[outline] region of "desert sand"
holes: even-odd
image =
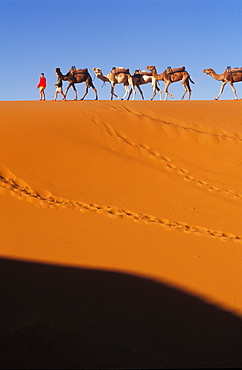
[[[242,365],[241,353],[242,275],[241,269],[242,245],[241,211],[242,207],[242,101],[88,101],[0,102],[0,159],[1,253],[1,333],[0,338],[1,368],[164,368],[193,367],[238,367]]]

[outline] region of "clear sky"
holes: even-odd
[[[207,100],[214,99],[219,90],[221,83],[204,74],[202,70],[210,67],[220,74],[229,66],[242,67],[242,49],[241,45],[242,25],[242,0],[236,0],[38,0],[0,0],[0,23],[1,27],[0,38],[0,68],[2,75],[0,82],[0,101],[39,100],[39,94],[36,88],[40,73],[44,72],[47,79],[46,100],[52,100],[55,89],[53,85],[56,81],[55,68],[60,67],[64,75],[74,65],[78,68],[88,68],[99,95],[99,99],[110,100],[110,84],[103,86],[103,82],[94,77],[93,67],[101,68],[104,74],[108,74],[114,65],[129,68],[132,74],[136,68],[145,69],[147,65],[155,65],[159,74],[169,66],[176,67],[185,66],[194,81],[192,100]],[[179,81],[170,86],[169,91],[175,95],[175,100],[179,100],[183,92],[183,88]],[[146,100],[150,99],[152,95],[151,83],[142,87]],[[230,86],[226,86],[221,99],[234,99]],[[242,83],[235,83],[238,97],[242,99]],[[81,99],[85,87],[83,83],[77,85],[78,94]],[[116,86],[115,90],[120,96],[124,90],[121,84]],[[91,88],[86,99],[95,99],[94,93]],[[74,98],[73,89],[67,95],[68,100]],[[141,99],[138,91],[136,99]],[[162,81],[160,87],[165,88]],[[68,82],[64,82],[65,89]]]

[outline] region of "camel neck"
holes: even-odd
[[[218,75],[214,70],[212,73],[211,71],[211,77],[212,77],[217,80],[220,81],[224,79],[224,74],[222,74]]]
[[[105,82],[107,82],[111,79],[108,77],[110,75],[106,76],[102,74],[98,76],[98,78]]]

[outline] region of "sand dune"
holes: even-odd
[[[241,275],[242,237],[241,221],[242,189],[241,177],[242,167],[242,130],[241,126],[242,108],[241,101],[186,101],[182,102],[112,101],[46,102],[0,102],[1,125],[0,130],[2,140],[0,149],[1,256],[4,264],[12,260],[65,268],[73,268],[85,271],[97,271],[108,274],[107,281],[115,274],[141,279],[174,289],[238,320],[242,312]],[[157,362],[137,361],[104,362],[92,363],[92,367],[125,366],[161,367],[161,361],[152,353]],[[37,320],[38,312],[30,318],[8,319],[18,328]],[[203,363],[198,356],[197,362],[184,362],[184,366],[213,365],[213,362]],[[170,358],[162,366],[180,367],[183,363]],[[92,290],[97,282],[94,278],[86,284]],[[7,300],[3,310],[9,312]],[[140,318],[146,319],[144,311]],[[226,366],[234,365],[229,360]],[[19,301],[14,294],[13,301]],[[24,291],[24,283],[19,291]]]

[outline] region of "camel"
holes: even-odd
[[[122,100],[129,94],[129,90],[128,86],[130,85],[132,90],[134,94],[133,96],[133,100],[134,100],[136,95],[136,91],[134,87],[133,79],[129,72],[129,70],[122,67],[115,67],[117,68],[113,68],[111,72],[107,75],[103,75],[102,70],[99,68],[93,68],[93,70],[97,77],[103,81],[104,82],[110,82],[111,86],[111,100],[113,100],[113,96],[117,97],[119,99],[121,98],[120,97],[114,93],[114,89],[115,85],[121,83],[124,85],[125,89],[125,93],[123,97],[121,99]]]
[[[173,69],[169,67],[162,73],[161,74],[157,74],[156,67],[154,66],[147,66],[146,68],[150,71],[152,72],[153,77],[155,77],[157,81],[158,80],[162,80],[165,82],[165,86],[164,91],[166,95],[165,100],[167,100],[169,94],[173,99],[175,97],[167,91],[170,84],[174,82],[181,81],[181,82],[184,87],[184,93],[181,98],[181,100],[183,100],[187,92],[189,92],[189,99],[190,101],[192,91],[190,86],[190,82],[194,84],[188,73],[185,69],[185,67],[177,68]]]
[[[93,84],[92,79],[89,73],[87,68],[83,69],[78,69],[77,70],[75,66],[73,66],[66,75],[63,75],[60,69],[61,68],[56,68],[56,75],[64,81],[68,81],[69,83],[66,89],[65,94],[65,98],[70,87],[72,87],[74,91],[75,95],[75,99],[73,100],[77,100],[77,91],[75,85],[76,83],[80,83],[85,82],[86,87],[85,92],[83,96],[80,100],[84,99],[88,92],[89,87],[92,87],[94,91],[96,96],[95,100],[98,100],[98,97],[97,90]]]
[[[160,100],[162,100],[162,92],[160,88],[159,89],[158,84],[156,80],[152,75],[152,73],[144,70],[142,71],[138,69],[139,70],[136,70],[133,76],[133,82],[135,87],[137,87],[140,93],[143,100],[144,100],[144,96],[142,91],[140,87],[140,85],[146,84],[148,83],[152,83],[153,93],[151,100],[153,100],[156,95],[157,90],[158,91],[160,95]],[[128,101],[132,93],[132,91],[131,89],[128,97]]]
[[[231,87],[234,94],[235,99],[239,99],[238,98],[235,87],[232,85],[236,82],[238,82],[242,81],[242,67],[240,68],[232,68],[228,67],[222,74],[218,75],[212,68],[204,69],[203,72],[215,79],[219,81],[223,81],[219,92],[215,100],[218,100],[223,91],[226,84],[229,83]]]

